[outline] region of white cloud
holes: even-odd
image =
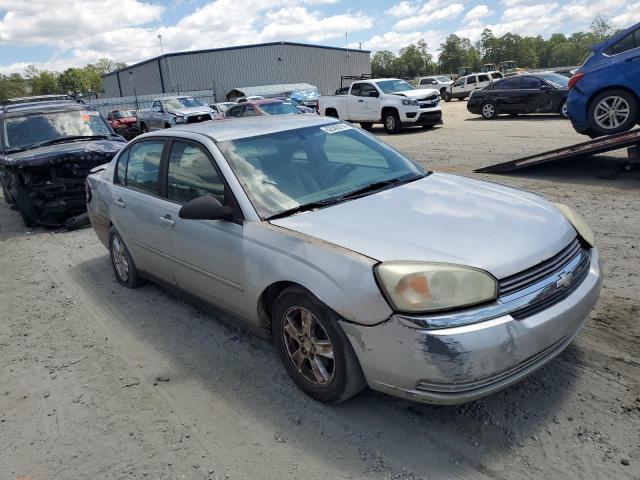
[[[468,11],[464,18],[464,22],[471,22],[479,20],[488,16],[493,13],[486,5],[482,4],[475,7]]]
[[[155,4],[132,0],[105,0],[85,3],[79,0],[33,0],[29,3],[13,0],[0,0],[0,11],[7,11],[0,23],[0,43],[53,46],[57,52],[50,61],[43,63],[39,67],[58,70],[93,62],[101,56],[128,63],[134,63],[160,54],[158,35],[162,35],[164,52],[210,48],[284,40],[319,42],[343,37],[345,32],[358,32],[372,27],[373,19],[361,12],[352,12],[330,15],[306,7],[311,4],[333,2],[325,0],[220,0],[210,1],[172,25],[154,26],[161,18],[163,8]],[[28,62],[20,62],[10,65],[0,66],[0,72],[22,71]],[[242,18],[230,21],[229,12],[243,12]],[[48,7],[55,2],[56,8]]]
[[[421,10],[421,14],[403,19],[399,21],[394,25],[394,29],[401,30],[410,30],[422,27],[430,23],[437,23],[444,20],[450,20],[461,14],[464,10],[464,5],[460,3],[454,3],[446,7],[435,10],[431,10],[431,4],[436,3],[433,1],[427,3]]]
[[[635,23],[640,19],[640,2],[628,5],[624,11],[621,14],[614,17],[611,20],[614,25],[619,28],[625,28],[629,27]]]
[[[384,12],[387,14],[396,17],[405,17],[413,14],[418,11],[418,7],[415,3],[407,1],[403,1],[393,6]]]
[[[442,32],[431,30],[421,32],[420,31],[408,32],[397,32],[393,31],[380,35],[376,35],[367,41],[363,42],[363,48],[374,51],[381,50],[388,50],[396,53],[402,48],[410,44],[416,44],[419,40],[424,39],[430,50],[433,54],[439,46],[444,40],[446,34]]]

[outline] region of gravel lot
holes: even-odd
[[[622,161],[625,153],[576,160],[502,176],[474,175],[474,168],[585,140],[558,116],[523,117],[484,121],[467,113],[464,101],[445,104],[445,126],[427,131],[418,129],[390,137],[375,129],[382,138],[432,169],[474,176],[532,190],[576,207],[588,218],[597,235],[605,265],[605,288],[586,328],[562,355],[525,381],[491,397],[462,406],[442,407],[415,404],[369,391],[341,406],[326,406],[310,400],[294,387],[282,368],[271,345],[222,321],[224,317],[206,314],[171,293],[149,284],[133,292],[115,283],[107,252],[90,229],[67,233],[24,227],[17,212],[0,205],[0,451],[1,479],[77,479],[433,479],[456,478],[493,479],[640,479],[640,202],[638,173],[626,173],[613,180],[598,179],[598,173]]]

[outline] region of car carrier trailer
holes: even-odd
[[[572,158],[583,155],[592,155],[620,149],[626,147],[628,151],[628,157],[627,166],[640,163],[640,129],[636,129],[631,131],[620,133],[573,145],[510,161],[480,168],[474,171],[478,173],[498,173],[507,172],[542,164],[558,160]]]

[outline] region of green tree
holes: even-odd
[[[54,72],[46,71],[39,71],[34,76],[34,72],[29,72],[32,76],[30,80],[32,93],[34,95],[40,95],[62,93],[57,80],[58,74]]]
[[[615,31],[608,17],[602,14],[595,17],[591,24],[590,29],[592,34],[594,34],[598,41],[602,41],[612,35]]]
[[[82,93],[83,89],[82,82],[83,77],[81,69],[75,68],[68,68],[61,73],[58,78],[58,83],[60,88],[63,93],[73,94],[77,94]]]
[[[0,74],[0,101],[15,97],[25,96],[27,93],[27,82],[21,75],[14,73],[15,74],[6,75]]]
[[[385,50],[380,50],[373,55],[371,62],[371,71],[374,76],[379,77],[396,76],[395,68],[396,56],[392,52]]]

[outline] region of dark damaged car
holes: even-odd
[[[0,180],[6,202],[15,205],[20,212],[27,226],[61,226],[86,213],[85,179],[93,168],[107,163],[126,145],[126,141],[114,132],[97,110],[90,106],[67,96],[42,96],[6,100],[0,107]]]

